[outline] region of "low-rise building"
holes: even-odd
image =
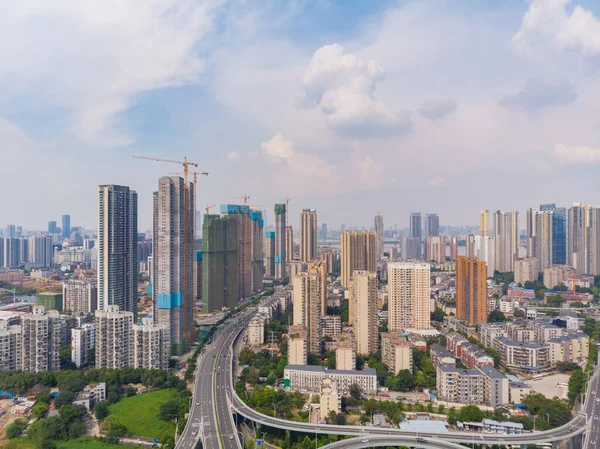
[[[338,390],[344,393],[348,392],[350,385],[355,384],[359,385],[362,391],[367,394],[375,394],[377,390],[377,377],[375,369],[371,368],[361,371],[330,370],[322,366],[296,365],[287,365],[284,370],[284,380],[288,381],[291,389],[300,390],[304,389],[313,392],[319,392],[324,379],[328,378],[337,383]]]
[[[522,404],[523,400],[527,395],[531,394],[531,387],[516,377],[516,376],[508,374],[507,377],[509,381],[509,402],[512,404]]]
[[[494,349],[500,354],[501,360],[501,365],[505,368],[514,371],[533,373],[545,370],[550,367],[550,362],[549,345],[544,343],[528,343],[518,342],[505,337],[499,337],[494,342]]]
[[[461,349],[462,345],[468,343],[468,339],[460,334],[456,333],[451,333],[446,336],[447,340],[446,348],[456,357],[461,358]]]
[[[332,316],[328,315],[321,317],[321,335],[324,337],[337,337],[341,332],[341,316]]]
[[[522,423],[502,421],[502,422],[497,421],[490,419],[484,418],[482,422],[484,431],[489,433],[504,434],[521,434],[525,433],[524,427]]]
[[[55,310],[61,312],[63,309],[63,297],[62,293],[50,292],[39,292],[36,297],[36,306],[42,306],[46,311]]]
[[[562,336],[564,332],[563,329],[547,322],[538,321],[534,321],[532,325],[533,326],[534,336],[534,341],[546,341],[550,339]]]
[[[548,339],[546,342],[549,346],[550,363],[554,366],[557,362],[566,361],[574,362],[578,364],[588,359],[589,353],[590,337],[583,333],[576,333]]]
[[[486,365],[485,366],[481,366],[477,369],[483,374],[484,398],[484,403],[489,406],[494,407],[509,404],[509,379],[492,366]]]
[[[461,360],[466,367],[470,369],[487,365],[492,367],[494,364],[494,360],[486,351],[482,349],[478,346],[469,342],[462,345],[461,354]]]
[[[503,337],[507,337],[507,331],[505,323],[491,323],[489,324],[481,325],[480,330],[480,340],[482,344],[486,347],[493,348],[493,342],[496,338]]]
[[[411,373],[413,369],[412,364],[412,348],[408,341],[397,333],[393,332],[381,334],[381,360],[395,376],[402,370],[409,370]]]
[[[265,342],[265,321],[262,317],[257,315],[252,319],[248,325],[248,344],[251,346],[262,346]]]
[[[432,344],[430,347],[430,357],[431,361],[434,366],[439,365],[456,365],[456,360],[452,353],[442,346],[437,344]]]
[[[514,341],[519,342],[526,343],[535,341],[535,333],[533,329],[528,327],[528,322],[514,322],[512,323],[507,323],[506,327],[507,329],[507,338]]]
[[[477,404],[491,406],[495,407],[509,403],[508,379],[502,374],[494,368],[490,366],[485,366],[475,369],[460,369],[450,365],[439,365],[436,370],[436,384],[438,395],[438,399],[445,401],[454,402],[464,404]]]

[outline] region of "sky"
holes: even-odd
[[[441,224],[477,224],[479,210],[523,210],[553,201],[565,207],[576,201],[596,204],[600,181],[600,3],[595,0],[421,0],[417,1],[299,0],[286,1],[216,0],[130,0],[83,2],[77,0],[0,2],[0,170],[2,177],[0,228],[9,223],[39,229],[68,212],[73,226],[96,227],[98,184],[127,184],[139,194],[139,230],[151,225],[151,200],[159,177],[182,171],[179,165],[135,159],[133,155],[179,160],[185,156],[211,175],[198,179],[198,210],[209,204],[239,203],[242,195],[250,195],[249,203],[272,212],[272,204],[290,197],[290,222],[295,226],[300,209],[316,208],[320,223],[372,226],[374,214],[382,212],[386,225],[407,226],[409,212],[438,212]]]

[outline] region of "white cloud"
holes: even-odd
[[[441,100],[433,100],[427,101],[422,104],[418,110],[419,114],[424,117],[433,120],[439,120],[455,111],[457,106],[456,101],[449,99],[443,99]]]
[[[554,148],[554,153],[558,162],[563,165],[582,164],[593,164],[600,163],[600,148],[596,148],[584,146],[569,146],[561,143],[557,143]]]
[[[239,152],[235,151],[230,151],[232,152],[227,153],[226,157],[228,161],[233,162],[237,161],[239,160],[241,156]]]
[[[446,185],[446,179],[443,177],[439,176],[436,176],[428,178],[427,183],[428,187],[433,188],[441,187]]]
[[[561,52],[569,50],[576,51],[583,55],[589,55],[600,52],[600,20],[589,11],[578,5],[569,13],[567,6],[571,0],[532,0],[530,7],[523,18],[520,30],[513,37],[511,42],[516,51],[524,55],[530,55],[543,50],[549,45],[554,51]]]
[[[340,44],[324,45],[315,52],[302,78],[302,85],[305,95],[303,103],[318,107],[327,117],[330,125],[338,132],[355,136],[377,135],[383,133],[405,133],[410,130],[410,115],[406,112],[396,112],[375,97],[374,93],[378,82],[383,81],[385,73],[383,67],[374,59],[367,61],[360,59],[357,55],[345,52]]]
[[[203,69],[203,61],[196,56],[198,43],[212,28],[212,13],[219,0],[198,1],[190,0],[131,0],[115,2],[84,2],[77,0],[64,0],[60,2],[49,2],[26,0],[17,2],[0,2],[0,60],[5,61],[5,69],[0,72],[0,81],[4,91],[17,95],[21,93],[34,96],[38,105],[56,108],[70,117],[70,130],[83,141],[102,146],[115,146],[129,143],[133,138],[125,134],[119,126],[116,115],[128,109],[135,101],[135,95],[152,90],[183,85],[194,82]]]

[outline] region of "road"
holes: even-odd
[[[587,432],[583,448],[586,449],[596,449],[600,444],[600,423],[599,419],[600,411],[600,369],[596,369],[595,373],[590,379],[588,383],[586,399],[583,406],[582,411],[586,414],[588,419]]]
[[[204,449],[238,449],[238,442],[229,403],[226,398],[226,387],[222,379],[226,379],[227,363],[231,366],[231,361],[229,349],[232,345],[234,336],[245,327],[248,321],[255,312],[256,308],[250,308],[240,315],[233,317],[216,332],[213,337],[213,342],[205,347],[197,362],[195,382],[188,421],[183,433],[177,442],[176,449],[194,449],[202,436]]]

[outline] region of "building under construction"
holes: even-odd
[[[286,204],[275,204],[274,208],[275,218],[275,262],[275,279],[282,279],[286,277],[286,264],[287,258],[293,256],[290,252],[289,257],[286,251],[286,221],[287,215]]]
[[[218,215],[205,214],[203,222],[202,265],[202,311],[207,312],[221,311],[224,307],[231,308],[238,306],[240,284],[239,261],[239,225],[236,215],[232,214]]]

